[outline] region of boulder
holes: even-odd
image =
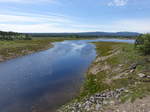
[[[137,75],[141,78],[147,77],[146,76],[146,75],[142,73],[140,73]]]

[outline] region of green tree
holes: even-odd
[[[150,53],[150,34],[144,34],[139,36],[138,36],[135,42],[135,48],[143,54],[145,55],[149,55]]]

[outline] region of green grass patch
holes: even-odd
[[[67,40],[73,40],[70,38],[51,38],[53,37],[49,38],[44,38],[40,37],[42,38],[34,38],[31,40],[22,40],[6,41],[0,41],[0,59],[1,57],[4,62],[5,60],[20,56],[22,56],[30,53],[39,51],[50,48],[51,46],[52,48],[52,44],[50,43],[55,42]]]
[[[136,50],[135,51],[134,44],[123,43],[105,42],[94,42],[94,43],[96,46],[97,56],[100,57],[104,57],[110,55],[115,52],[119,50],[120,51],[118,54],[114,55],[103,61],[99,62],[94,62],[91,67],[95,67],[94,66],[99,64],[101,68],[102,67],[103,67],[106,62],[111,68],[110,70],[105,70],[96,74],[87,74],[87,76],[81,92],[81,96],[80,97],[82,98],[88,95],[91,95],[95,93],[105,91],[103,90],[111,89],[111,90],[119,88],[125,88],[129,89],[129,93],[124,94],[121,98],[123,102],[129,99],[132,101],[133,101],[138,98],[140,98],[150,93],[150,82],[145,82],[141,81],[138,75],[140,73],[144,73],[148,75],[150,75],[150,56],[144,56],[140,55]],[[121,76],[123,77],[117,79],[113,79],[113,77],[119,75],[124,72],[128,73],[127,74],[127,76]],[[134,72],[130,73],[131,69],[130,69],[133,64],[137,64],[137,67]],[[106,79],[110,79],[111,81],[112,82],[107,83]],[[122,65],[121,67],[118,65]]]

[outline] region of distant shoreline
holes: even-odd
[[[66,40],[70,40],[70,38],[35,38],[35,37],[31,40],[23,40],[7,41],[0,41],[0,62],[5,62],[5,61],[13,59],[19,57],[31,54],[33,53],[42,51],[50,48],[53,47],[52,43],[54,42],[58,42]]]
[[[52,47],[52,45],[49,41],[49,44],[47,43],[41,47],[38,48],[37,46],[37,48],[33,46],[33,49],[32,46],[31,47],[30,45],[31,49],[26,49],[26,47],[19,47],[21,48],[17,47],[13,49],[15,49],[12,53],[11,48],[5,48],[5,49],[8,54],[4,55],[6,54],[0,54],[0,62],[8,61],[9,60],[19,57],[31,54],[37,52],[45,50]]]
[[[104,39],[108,39],[106,38],[76,38],[78,39],[74,38],[62,38],[64,37],[58,38],[55,37],[51,38],[47,38],[39,37],[35,38],[34,36],[33,40],[24,40],[8,41],[0,41],[0,62],[2,62],[12,59],[23,56],[37,52],[45,50],[51,48],[53,45],[50,43],[55,42],[67,40],[79,40],[86,39],[84,40]],[[123,39],[119,39],[122,40],[132,40],[134,39],[121,38]],[[114,38],[107,38],[110,39],[116,39]]]

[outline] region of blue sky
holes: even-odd
[[[29,32],[77,32],[100,31],[113,32],[126,31],[140,32],[145,33],[150,32],[150,0],[0,0],[0,30],[6,31]]]

